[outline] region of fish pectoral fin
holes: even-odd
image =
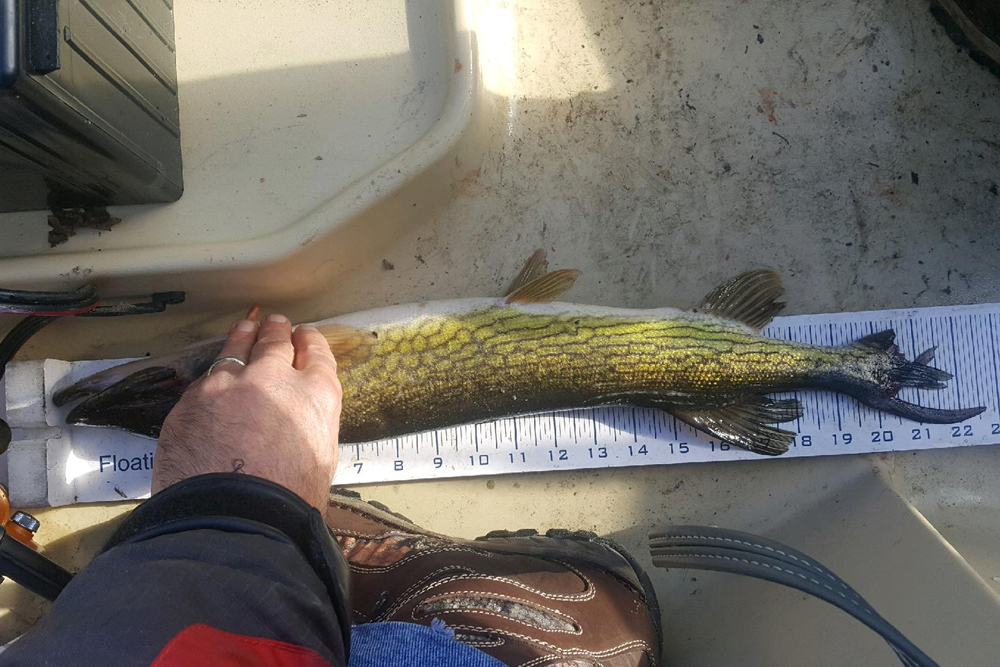
[[[693,311],[703,312],[738,321],[759,331],[764,328],[786,304],[777,301],[784,293],[784,288],[777,273],[771,270],[750,270],[720,285],[710,292]]]
[[[378,337],[376,331],[346,325],[333,323],[321,325],[317,328],[325,337],[339,365],[344,366],[353,363],[359,363],[368,359],[371,353],[372,346]]]
[[[775,456],[787,451],[796,434],[770,425],[794,420],[802,416],[802,404],[796,399],[775,399],[762,396],[747,399],[741,402],[719,407],[700,410],[692,409],[670,409],[677,418],[726,442],[760,454]]]
[[[525,284],[506,296],[505,302],[509,304],[516,303],[524,304],[553,302],[563,296],[573,285],[582,273],[577,269],[562,269],[547,273]]]
[[[505,293],[505,296],[511,295],[525,285],[545,275],[548,271],[548,265],[546,257],[546,253],[544,249],[539,248],[531,255],[522,269],[514,279]]]

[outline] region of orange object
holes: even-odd
[[[33,532],[10,520],[14,513],[12,509],[7,490],[3,485],[0,485],[0,525],[6,530],[6,534],[25,545],[37,551],[38,546],[33,539]]]
[[[11,506],[6,488],[2,485],[0,485],[0,526],[6,526],[6,525],[10,519],[12,513]]]

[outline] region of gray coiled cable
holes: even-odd
[[[779,583],[812,595],[837,607],[854,617],[882,636],[906,667],[940,667],[872,608],[863,597],[833,572],[809,556],[778,542],[740,531],[702,526],[671,526],[650,534],[650,547],[654,565],[658,567],[709,570],[733,573]]]

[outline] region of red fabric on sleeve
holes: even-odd
[[[201,624],[186,627],[172,639],[158,654],[150,667],[332,667],[332,665],[312,650],[284,642],[264,638],[239,635],[226,632]]]

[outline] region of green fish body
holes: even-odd
[[[924,422],[951,423],[970,418],[984,409],[940,410],[908,404],[894,397],[902,387],[940,388],[951,375],[929,366],[933,349],[908,362],[894,345],[892,331],[879,333],[843,347],[823,347],[765,338],[758,332],[780,308],[781,283],[771,271],[750,271],[714,290],[693,312],[674,309],[630,310],[554,302],[576,279],[577,272],[529,270],[530,262],[508,296],[501,299],[466,299],[397,306],[324,320],[315,324],[326,336],[336,356],[344,392],[340,441],[352,443],[535,412],[605,405],[632,405],[662,409],[719,439],[762,454],[782,454],[795,434],[772,425],[797,419],[803,412],[797,399],[769,399],[766,394],[801,389],[826,389],[846,393],[872,407]],[[85,399],[70,412],[69,423],[119,427],[153,437],[187,385],[202,375],[218,354],[222,339],[214,339],[163,358],[139,360],[92,376],[56,394],[57,404]]]

